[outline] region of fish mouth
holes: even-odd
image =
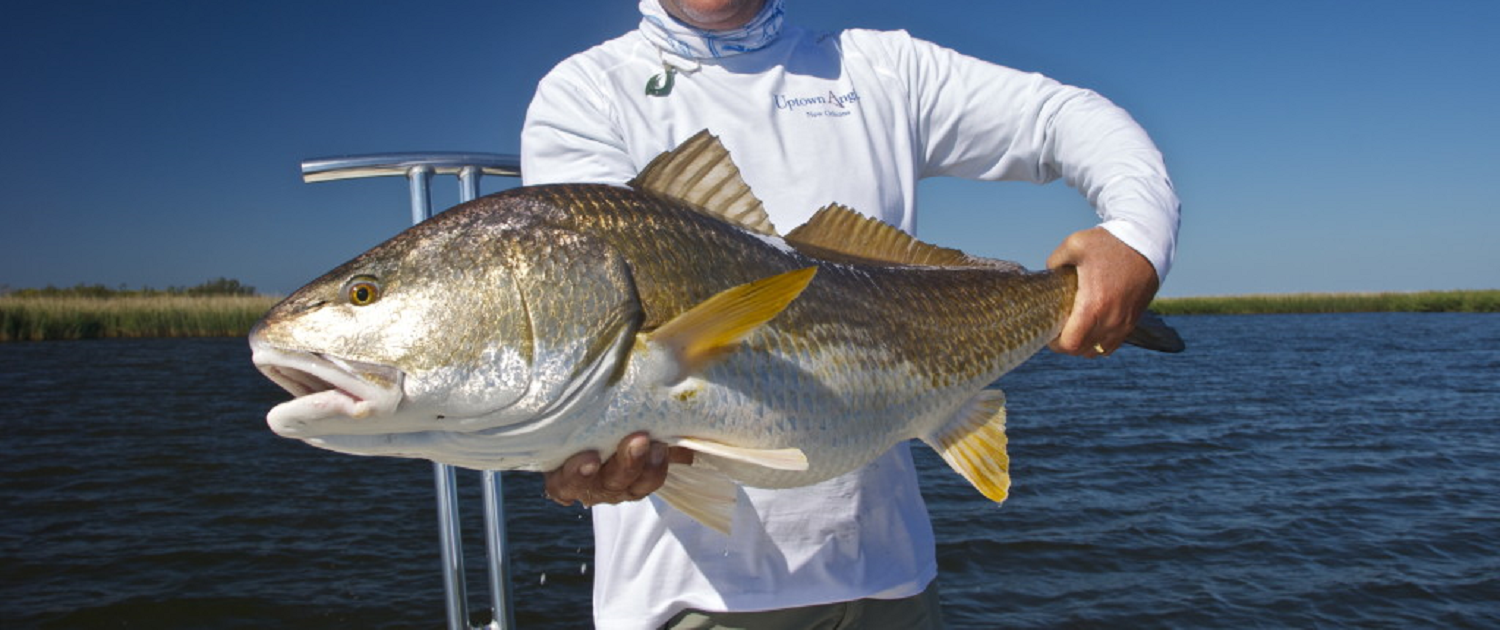
[[[276,406],[267,415],[267,421],[273,431],[282,436],[303,439],[332,433],[351,434],[383,433],[390,429],[378,419],[393,415],[403,398],[404,373],[393,367],[350,360],[314,352],[291,351],[260,346],[253,349],[252,361],[262,374],[293,395],[294,399]]]

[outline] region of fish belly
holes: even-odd
[[[911,366],[886,363],[879,346],[838,353],[773,353],[764,341],[697,375],[671,385],[627,385],[598,429],[603,443],[639,430],[649,431],[655,439],[670,443],[677,438],[691,438],[751,449],[799,449],[805,454],[809,468],[799,471],[779,470],[704,453],[695,454],[696,461],[707,463],[744,485],[763,488],[789,488],[815,484],[863,466],[903,441],[924,436],[950,416],[990,380],[976,379],[957,387],[935,388],[924,386],[931,380],[916,373]],[[592,442],[596,436],[579,436]]]

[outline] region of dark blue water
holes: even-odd
[[[1175,318],[1191,349],[1175,357],[1125,350],[1106,360],[1086,361],[1043,353],[1000,382],[1009,394],[1014,495],[1002,508],[987,503],[923,447],[916,448],[938,534],[944,614],[955,628],[1145,627],[1500,628],[1500,315],[1383,314]],[[0,344],[0,624],[7,628],[242,628],[297,627],[436,628],[445,623],[430,464],[335,455],[271,435],[262,415],[286,396],[253,370],[241,340],[152,340]],[[583,627],[589,618],[590,536],[585,513],[543,502],[535,475],[506,475],[519,626]],[[468,550],[481,555],[476,478],[462,474]],[[483,591],[477,566],[470,591]]]

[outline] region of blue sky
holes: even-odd
[[[301,0],[137,2],[11,0],[0,23],[0,213],[0,284],[14,288],[83,283],[165,288],[229,276],[268,292],[285,293],[408,225],[405,181],[396,178],[312,184],[300,181],[300,160],[327,155],[418,150],[513,152],[534,82],[562,58],[635,26],[637,4],[630,0],[564,2],[444,1],[409,3]],[[1185,207],[1178,263],[1162,292],[1169,296],[1316,291],[1395,291],[1500,287],[1500,118],[1500,2],[1474,1],[1012,2],[993,0],[788,0],[790,19],[807,27],[899,28],[975,56],[1095,89],[1130,110],[1162,147]],[[994,184],[943,179],[923,183],[923,238],[1038,268],[1065,234],[1095,222],[1091,209],[1065,185]],[[434,184],[436,205],[456,203],[455,188],[448,178]],[[490,178],[486,193],[513,184]]]

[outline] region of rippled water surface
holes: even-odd
[[[1099,362],[1042,354],[1000,382],[1009,397],[1014,494],[1002,508],[987,503],[922,446],[916,451],[938,534],[945,615],[956,628],[1149,627],[1500,627],[1500,316],[1441,314],[1176,317],[1191,349],[1178,357],[1126,350]],[[252,369],[242,339],[0,343],[0,624],[7,628],[329,628],[437,628],[445,624],[430,464],[340,456],[276,437],[264,427],[263,413],[286,396]],[[590,539],[586,513],[544,502],[536,475],[505,476],[519,626],[582,627],[589,619]],[[461,474],[473,607],[482,609],[477,478]]]

